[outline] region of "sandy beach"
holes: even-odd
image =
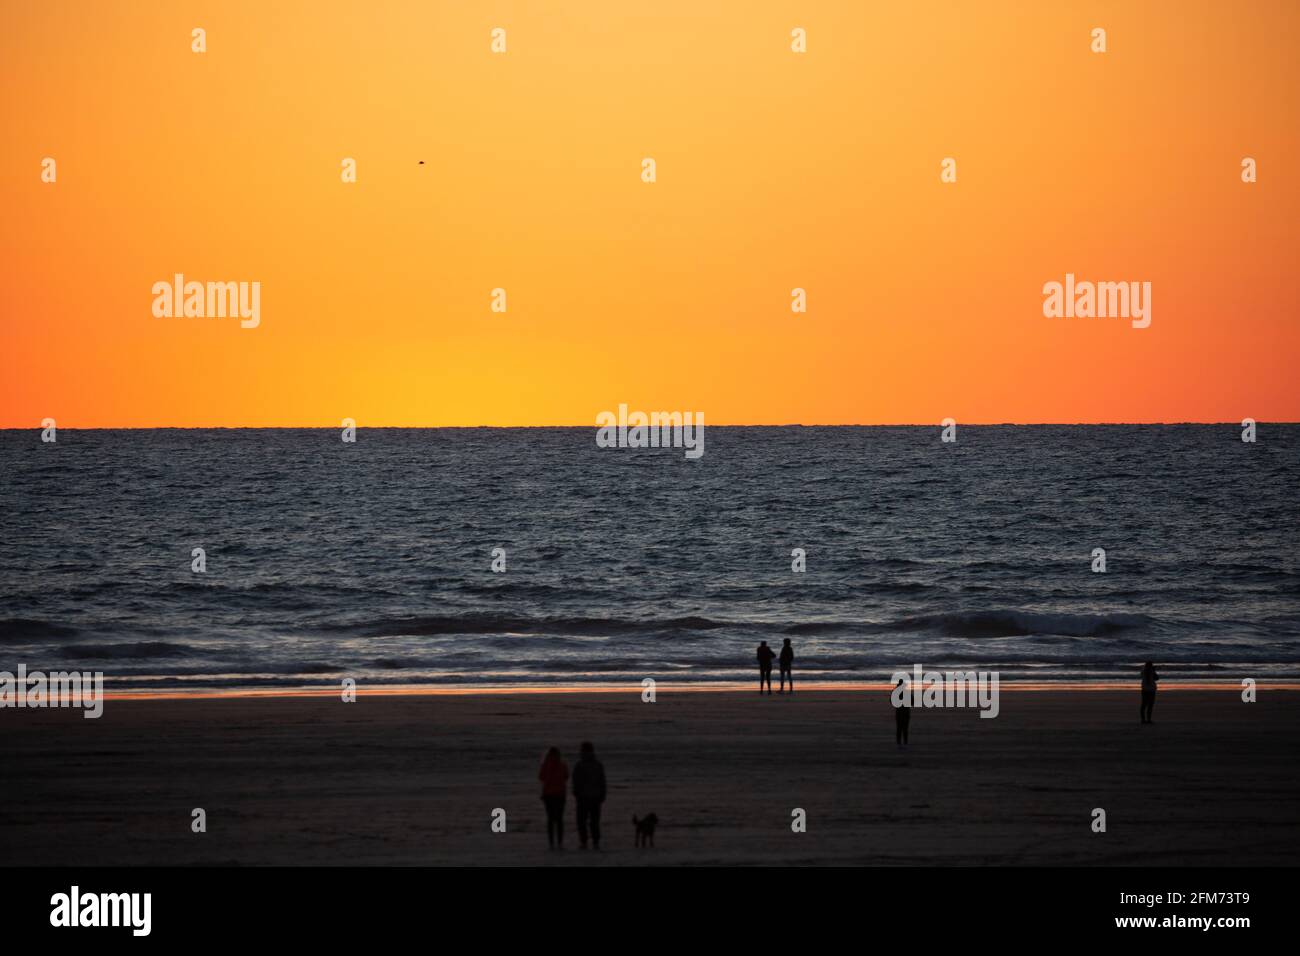
[[[75,709],[0,712],[4,760],[2,865],[318,864],[615,865],[680,864],[1218,865],[1291,863],[1300,849],[1300,692],[1264,689],[1253,705],[1232,691],[1162,690],[1152,726],[1139,726],[1137,693],[1129,691],[1004,689],[1000,717],[980,720],[977,710],[915,710],[906,752],[894,745],[892,712],[885,692],[826,690],[761,698],[753,691],[675,693],[661,686],[656,703],[642,703],[638,687],[627,692],[371,695],[348,705],[331,696],[109,701],[102,718],[88,721]],[[583,739],[593,740],[610,780],[601,853],[579,852],[569,797],[564,853],[548,852],[536,774],[544,748],[555,743],[572,766]],[[634,850],[631,816],[652,811],[661,819],[655,849]],[[1106,809],[1107,833],[1091,832],[1092,809]],[[191,810],[207,813],[207,833],[191,833]],[[806,810],[807,832],[791,832],[792,809]],[[506,810],[506,833],[490,830],[495,808]]]

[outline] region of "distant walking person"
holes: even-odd
[[[762,693],[766,682],[767,693],[771,695],[771,677],[772,663],[776,655],[768,646],[766,641],[761,641],[757,651],[757,658],[760,670],[760,695]]]
[[[593,743],[584,741],[580,747],[580,758],[572,773],[572,787],[576,802],[577,825],[581,849],[587,849],[589,832],[594,849],[600,850],[600,825],[601,807],[606,797],[606,783],[603,765],[596,759]]]
[[[548,846],[563,849],[563,816],[569,772],[558,747],[550,747],[541,765],[539,776],[542,787],[541,798],[546,809]]]
[[[907,746],[910,721],[910,708],[907,703],[908,698],[912,692],[901,679],[896,686],[895,695],[898,699],[895,705],[896,745],[901,748]],[[902,693],[898,693],[898,689],[902,689]]]
[[[1141,723],[1146,724],[1152,723],[1152,711],[1155,700],[1159,677],[1152,662],[1147,661],[1141,671]]]
[[[792,664],[794,657],[790,639],[786,637],[778,659],[780,672],[778,693],[784,693],[787,679],[789,683],[790,694],[793,692]]]

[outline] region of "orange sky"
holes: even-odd
[[[1296,157],[1300,155],[1300,3],[1275,2],[1022,3],[711,0],[515,2],[39,2],[0,5],[0,82],[3,93],[0,427],[76,426],[335,425],[589,424],[606,408],[701,410],[709,423],[862,423],[1300,420]],[[154,318],[151,285],[179,271],[194,280],[261,282],[261,326],[242,330],[237,320]],[[1042,285],[1070,272],[1082,279],[1152,282],[1152,322],[1044,318]],[[791,288],[808,290],[808,314],[790,313]],[[940,183],[940,160],[957,159],[958,183]],[[791,28],[807,29],[808,53],[790,52]],[[1241,183],[1242,157],[1258,160],[1259,182]],[[1090,52],[1090,30],[1108,30],[1108,53]],[[340,182],[342,157],[357,159],[358,183]],[[492,288],[507,289],[508,313],[489,311]],[[506,28],[508,53],[493,55],[489,32]],[[208,52],[191,53],[191,28],[206,28]],[[657,160],[658,182],[641,182],[641,158]],[[57,183],[40,181],[45,156],[57,160]]]

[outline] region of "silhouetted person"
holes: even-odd
[[[1148,661],[1144,665],[1141,671],[1141,706],[1140,710],[1141,722],[1145,724],[1152,723],[1152,711],[1155,699],[1159,677],[1152,662]]]
[[[778,693],[784,693],[787,679],[789,682],[790,693],[793,693],[792,663],[794,658],[794,654],[790,638],[785,638],[778,660],[780,673]]]
[[[760,670],[760,695],[762,693],[766,682],[767,694],[771,695],[771,678],[772,662],[776,656],[765,641],[761,641],[757,651],[757,658]]]
[[[895,707],[896,743],[900,748],[908,745],[908,736],[910,721],[910,708],[907,702],[912,690],[901,679],[895,687],[905,688],[901,698],[901,703]]]
[[[553,848],[558,847],[562,850],[563,838],[563,816],[569,772],[558,747],[550,747],[541,765],[539,776],[541,783],[541,796],[546,812],[548,845]]]
[[[591,742],[582,742],[580,759],[573,769],[572,783],[576,804],[577,825],[581,849],[587,848],[589,831],[593,847],[598,850],[600,842],[600,824],[601,806],[606,797],[606,784],[603,766],[595,757],[594,747]]]

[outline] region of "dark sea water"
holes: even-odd
[[[941,444],[938,428],[707,428],[705,457],[690,462],[679,449],[598,449],[593,428],[360,430],[355,445],[341,442],[339,430],[59,430],[57,444],[42,444],[38,430],[0,431],[0,669],[102,669],[109,685],[187,686],[327,685],[349,676],[364,685],[751,680],[756,643],[793,638],[798,675],[815,680],[883,680],[898,666],[994,668],[1006,679],[1133,678],[1141,661],[1154,659],[1167,679],[1300,676],[1300,426],[1262,425],[1257,444],[1242,443],[1239,426],[1200,426],[960,427],[956,444]],[[807,549],[807,573],[791,573],[793,548]],[[1108,572],[1092,573],[1092,549],[1106,549]],[[190,571],[195,547],[206,549],[207,573]],[[496,547],[506,548],[507,572],[489,570]]]

